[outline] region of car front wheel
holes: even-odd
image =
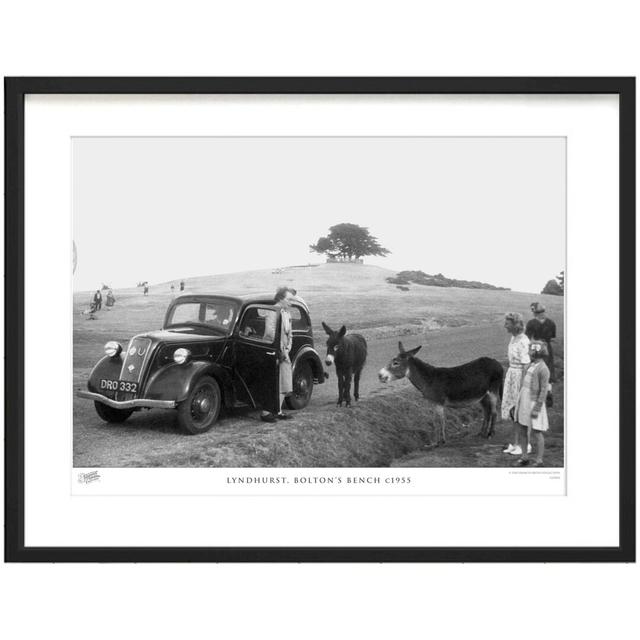
[[[196,382],[186,398],[178,407],[178,421],[181,428],[187,433],[193,435],[204,433],[214,425],[219,415],[222,398],[220,388],[216,380],[207,375]]]
[[[110,423],[123,423],[133,413],[133,409],[120,409],[114,408],[97,401],[94,402],[94,403],[97,414],[103,420]]]
[[[307,406],[311,397],[313,389],[313,373],[309,362],[301,362],[295,369],[293,373],[293,390],[292,394],[286,398],[286,403],[289,408],[295,410],[301,409]]]

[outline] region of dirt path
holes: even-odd
[[[241,412],[225,416],[213,430],[201,436],[189,437],[178,432],[175,411],[156,411],[135,413],[124,425],[107,425],[97,418],[92,403],[75,398],[74,403],[74,467],[123,466],[143,466],[147,464],[155,466],[183,466],[185,462],[199,466],[203,450],[232,442],[246,450],[252,446],[253,439],[264,439],[286,427],[261,423],[258,412]],[[420,357],[436,365],[451,366],[486,354],[503,361],[508,339],[503,329],[494,325],[444,329],[419,336],[408,336],[402,340],[407,348],[423,344]],[[443,447],[427,452],[414,452],[393,462],[394,466],[508,466],[514,462],[501,453],[501,443],[509,437],[507,425],[498,425],[496,439],[489,443],[474,436],[477,425],[470,425],[468,433],[462,434]],[[388,398],[393,408],[395,396],[401,404],[403,395],[411,385],[405,380],[383,385],[378,381],[377,372],[397,351],[398,338],[369,339],[369,355],[361,381],[359,411],[366,409],[368,399]],[[306,409],[295,414],[295,429],[312,428],[325,418],[332,420],[341,419],[341,411],[348,415],[349,409],[336,411],[337,387],[334,370],[330,370],[328,383],[315,387],[311,403]],[[561,407],[557,407],[553,440],[549,442],[548,464],[562,466],[562,422]],[[90,371],[84,368],[75,370],[74,388],[82,388]]]

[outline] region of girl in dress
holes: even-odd
[[[529,350],[529,339],[524,332],[524,320],[521,314],[513,312],[505,315],[504,327],[511,335],[508,350],[509,367],[505,377],[503,389],[501,409],[501,416],[504,421],[510,419],[514,421],[513,434],[513,443],[509,443],[504,452],[514,455],[522,455],[522,449],[519,442],[520,431],[516,423],[514,414],[524,374],[524,368],[530,363]]]
[[[532,440],[535,453],[533,466],[539,467],[543,466],[544,444],[544,433],[549,427],[545,401],[548,387],[550,372],[544,359],[549,355],[544,341],[531,341],[529,348],[529,352],[532,362],[526,367],[524,377],[515,412],[517,424],[520,431],[520,441],[525,452],[517,463],[520,467],[529,465],[528,449],[523,446]]]

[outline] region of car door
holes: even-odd
[[[276,413],[280,409],[278,365],[278,354],[280,342],[280,312],[278,307],[268,305],[257,304],[247,306],[235,330],[234,351],[234,376],[236,380],[236,392],[240,398],[245,392],[254,405]]]
[[[295,356],[302,347],[307,345],[313,347],[312,331],[310,319],[308,313],[300,306],[293,304],[289,310],[292,322],[292,346],[290,354],[292,361],[295,359]]]

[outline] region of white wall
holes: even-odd
[[[509,1],[392,2],[329,0],[322,3],[282,2],[138,2],[117,0],[93,4],[62,1],[7,3],[0,16],[0,58],[3,75],[637,75],[639,70],[636,3],[619,1],[514,3]],[[70,638],[189,637],[199,632],[208,637],[320,637],[475,637],[514,638],[620,636],[637,626],[638,566],[270,566],[1,566],[0,601],[9,638]]]

